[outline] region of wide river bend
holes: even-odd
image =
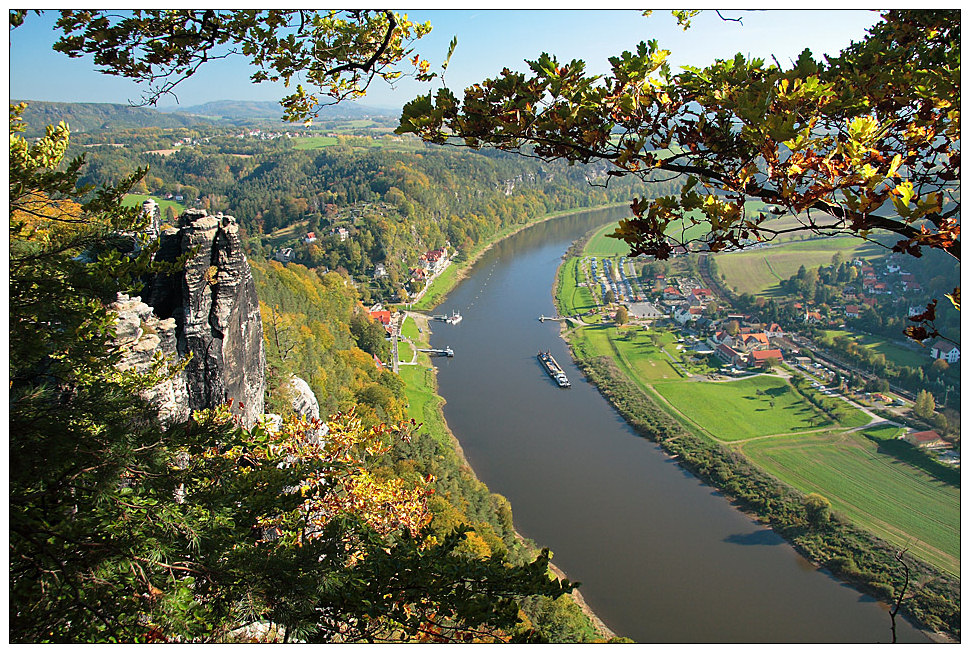
[[[611,629],[638,642],[815,642],[890,642],[890,620],[885,606],[815,569],[780,537],[731,506],[727,500],[670,460],[658,446],[638,436],[573,364],[556,322],[539,323],[538,316],[555,314],[551,293],[555,272],[568,245],[591,228],[626,216],[627,207],[571,215],[541,223],[498,243],[473,266],[467,277],[434,312],[460,311],[465,318],[457,326],[433,322],[433,347],[452,346],[456,357],[435,359],[445,416],[476,473],[490,489],[510,499],[518,532],[555,552],[554,562],[573,580],[581,581],[585,600]],[[539,349],[552,351],[573,383],[570,390],[557,388],[535,358]],[[898,629],[901,642],[929,642],[928,638],[905,622]]]

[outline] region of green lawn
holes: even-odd
[[[666,382],[654,384],[654,388],[672,405],[706,431],[723,441],[740,441],[764,435],[794,432],[835,426],[833,422],[805,401],[781,378],[767,376],[756,376],[735,381],[715,382]]]
[[[429,310],[438,304],[453,288],[457,283],[459,279],[459,266],[452,262],[444,271],[433,280],[430,286],[420,300],[413,305],[413,310]]]
[[[301,150],[309,150],[325,148],[336,144],[339,142],[337,138],[328,136],[310,136],[293,139],[293,143],[294,149]]]
[[[912,553],[952,573],[959,575],[960,543],[960,487],[946,483],[918,468],[880,451],[880,440],[897,429],[883,427],[864,432],[875,436],[871,439],[861,434],[814,434],[764,439],[743,444],[741,449],[753,462],[785,482],[804,492],[817,492],[829,499],[834,508],[865,528],[892,543],[908,547]]]
[[[845,336],[865,347],[876,351],[885,355],[887,360],[901,366],[918,367],[931,361],[927,350],[914,351],[872,335],[857,333],[846,330],[828,330],[823,332],[823,341],[828,345],[835,336]]]
[[[725,276],[724,284],[730,288],[737,288],[737,292],[755,295],[778,296],[782,293],[777,282],[795,275],[802,264],[807,268],[830,265],[834,254],[839,251],[847,261],[856,256],[870,257],[885,251],[854,237],[837,237],[794,242],[783,245],[716,255],[715,259],[719,273]]]
[[[160,209],[162,217],[164,218],[166,208],[171,207],[180,215],[186,208],[183,204],[173,201],[149,195],[129,193],[125,195],[122,201],[123,206],[141,206],[143,202],[150,198],[154,200],[158,205]]]
[[[559,301],[559,309],[562,315],[573,315],[586,312],[597,306],[588,287],[581,287],[577,284],[586,280],[580,264],[582,259],[574,258],[569,258],[563,265],[559,278],[560,288],[557,294]]]

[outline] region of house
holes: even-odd
[[[747,349],[757,348],[769,348],[769,341],[767,335],[763,333],[746,333],[741,336],[741,339]]]
[[[915,446],[921,448],[932,449],[949,448],[952,446],[940,437],[939,434],[932,430],[928,431],[924,431],[908,433],[904,436],[904,440]]]
[[[695,320],[703,315],[703,308],[690,306],[685,308],[681,307],[674,312],[673,317],[679,324],[683,325],[692,320]]]
[[[663,289],[663,299],[681,299],[682,295],[679,290],[671,286],[669,286]]]
[[[756,366],[767,367],[771,365],[772,361],[779,362],[783,361],[783,355],[780,349],[765,349],[763,350],[755,350],[750,353],[748,359],[749,365]]]
[[[381,310],[379,311],[369,311],[369,316],[374,320],[382,324],[383,326],[388,327],[391,322],[391,315],[390,311],[386,310]]]
[[[776,323],[772,323],[765,331],[766,335],[770,338],[781,337],[785,335],[784,330]]]
[[[314,232],[307,232],[304,238],[304,242],[308,244],[314,242],[318,239],[317,238]]]
[[[821,314],[817,311],[806,311],[804,321],[808,322],[813,323],[821,322],[822,318]]]
[[[388,276],[385,265],[381,263],[376,264],[373,276],[375,279],[379,279]]]
[[[935,359],[942,359],[952,364],[958,362],[960,358],[960,352],[957,346],[949,342],[937,340],[931,347],[930,352],[931,357]]]
[[[709,300],[713,298],[713,293],[711,289],[705,288],[696,288],[692,290],[692,295],[703,301]]]
[[[290,262],[295,258],[294,252],[292,248],[282,248],[274,254],[273,258],[278,261],[285,263]]]
[[[856,318],[860,317],[860,309],[858,305],[847,305],[845,308],[845,313],[847,317]]]
[[[743,356],[729,345],[721,344],[715,348],[715,354],[727,363],[739,367],[744,366],[745,362]]]

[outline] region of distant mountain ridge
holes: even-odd
[[[278,102],[268,101],[234,100],[219,100],[198,105],[183,107],[161,107],[159,111],[169,114],[189,114],[227,119],[251,119],[281,121],[283,110]],[[323,107],[319,115],[320,119],[358,119],[366,117],[382,116],[391,117],[396,115],[393,111],[345,102],[337,105]]]
[[[11,103],[27,102],[28,106],[23,116],[27,126],[26,137],[37,136],[44,134],[45,126],[63,121],[67,123],[73,133],[88,133],[114,129],[125,129],[150,127],[167,128],[189,127],[200,124],[212,125],[215,121],[212,117],[177,114],[166,114],[150,108],[108,103],[78,103],[23,100],[11,100]]]
[[[23,100],[11,100],[11,103],[28,102],[28,107],[23,116],[27,126],[26,137],[42,136],[46,125],[65,121],[74,133],[93,133],[110,130],[144,128],[174,128],[199,126],[247,124],[258,122],[280,124],[283,112],[278,102],[262,101],[230,100],[216,101],[189,107],[172,107],[160,109],[111,103],[82,103]],[[320,119],[350,120],[371,117],[392,117],[397,114],[389,110],[346,103],[325,108],[320,113]]]

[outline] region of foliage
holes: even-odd
[[[828,499],[821,495],[813,492],[806,495],[804,500],[808,521],[816,528],[821,528],[828,524],[831,517],[831,504]]]
[[[667,258],[673,249],[666,227],[681,218],[710,226],[708,233],[694,237],[709,251],[743,247],[747,240],[763,240],[784,232],[769,224],[773,215],[787,213],[799,221],[792,229],[828,233],[849,232],[865,238],[874,229],[885,229],[903,237],[895,248],[918,256],[922,246],[944,249],[959,258],[959,197],[954,182],[959,181],[959,18],[951,11],[888,11],[865,39],[824,63],[815,61],[807,49],[789,69],[741,56],[672,74],[666,61],[669,53],[653,41],[611,58],[611,75],[587,76],[583,60],[561,64],[548,53],[529,63],[531,74],[509,72],[467,88],[462,102],[446,87],[406,105],[398,132],[417,134],[432,142],[451,142],[477,148],[488,145],[550,159],[610,162],[615,176],[632,175],[648,181],[658,169],[688,177],[679,195],[633,202],[634,218],[622,221],[615,235],[629,243],[632,252]],[[776,210],[752,215],[743,209],[746,198],[759,199]],[[896,217],[877,215],[884,206],[898,213]]]
[[[935,400],[932,394],[924,389],[919,391],[916,397],[916,400],[913,406],[913,410],[916,415],[924,419],[928,419],[932,417],[935,412],[936,407]]]
[[[404,416],[403,395],[399,381],[391,371],[379,369],[373,358],[374,353],[386,354],[382,328],[367,317],[356,289],[342,276],[334,272],[322,274],[299,265],[251,259],[250,263],[260,300],[267,357],[269,405],[272,410],[283,413],[288,411],[288,384],[292,375],[306,380],[320,404],[321,414],[330,414],[355,408],[367,424],[401,420]]]
[[[459,552],[466,532],[460,528],[437,534],[430,530],[430,478],[382,477],[378,463],[415,425],[367,427],[353,412],[337,415],[325,425],[291,417],[279,428],[238,428],[227,405],[196,413],[189,423],[164,425],[140,394],[176,371],[162,359],[146,374],[115,368],[120,352],[114,344],[114,316],[104,306],[120,291],[138,288],[152,249],[127,257],[111,247],[112,238],[142,226],[138,210],[120,206],[127,187],[101,189],[85,201],[89,189],[76,187],[82,159],[60,168],[69,132],[62,124],[32,146],[18,136],[20,107],[11,110],[10,493],[10,636],[17,642],[72,642],[229,641],[279,637],[307,641],[532,641],[542,636],[520,622],[518,600],[536,594],[555,598],[571,590],[571,583],[547,578],[549,552],[513,565],[500,553],[470,559]],[[343,329],[352,344],[347,323],[356,298],[335,298],[350,308]]]
[[[63,34],[53,48],[74,58],[92,54],[100,72],[125,77],[147,85],[143,101],[152,104],[209,61],[235,55],[244,55],[256,70],[251,76],[253,83],[282,81],[286,87],[302,78],[315,90],[309,93],[298,83],[295,91],[281,100],[287,121],[310,120],[319,110],[318,92],[335,102],[362,97],[370,83],[377,77],[390,81],[402,77],[397,65],[409,58],[418,79],[430,80],[429,63],[416,55],[410,60],[413,42],[430,33],[431,24],[417,24],[389,10],[247,10],[139,9],[123,15],[108,11],[62,10],[56,26]]]

